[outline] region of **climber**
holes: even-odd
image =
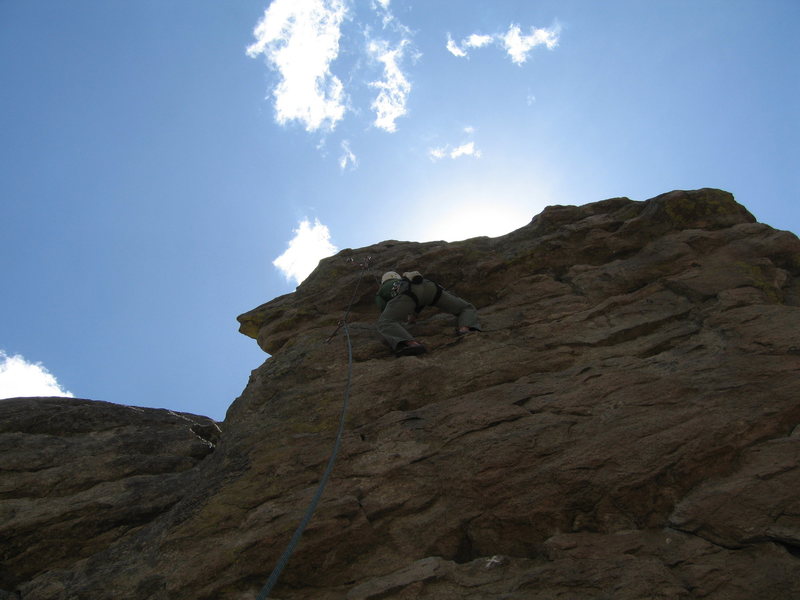
[[[390,346],[397,356],[417,355],[426,352],[425,346],[415,340],[401,324],[402,319],[407,319],[412,322],[425,306],[434,306],[450,314],[457,316],[457,336],[480,330],[476,308],[468,302],[448,292],[436,283],[425,278],[417,271],[403,273],[402,277],[394,271],[388,271],[382,277],[381,284],[375,300],[381,313],[377,326],[378,331]]]

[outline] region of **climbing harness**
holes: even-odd
[[[415,307],[415,313],[418,314],[427,306],[436,306],[441,297],[444,288],[434,281],[430,281],[436,285],[436,292],[430,304],[426,305],[421,304],[419,297],[411,290],[411,284],[417,284],[422,282],[423,278],[419,275],[419,281],[409,279],[405,277],[395,281],[390,292],[392,298],[402,295],[408,296],[414,301]]]
[[[343,319],[338,322],[337,328],[326,341],[327,344],[341,328],[344,332],[348,357],[348,369],[344,394],[344,399],[337,432],[332,452],[315,494],[304,516],[275,566],[266,583],[257,596],[257,600],[267,600],[272,589],[275,585],[296,547],[306,527],[310,521],[330,476],[342,441],[351,388],[353,359],[352,354],[352,346],[347,321],[359,287],[364,274],[368,268],[371,258],[367,257],[364,261],[356,264],[362,268],[354,291],[344,315]],[[347,262],[355,262],[351,257]]]

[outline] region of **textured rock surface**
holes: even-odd
[[[105,549],[113,542],[129,538],[184,497],[194,468],[212,452],[221,430],[208,418],[168,411],[122,406],[101,402],[60,398],[0,400],[0,546],[2,550],[2,587],[12,588],[44,570],[72,568],[76,563]]]
[[[342,331],[328,342],[352,297],[354,303],[349,318],[354,360],[350,409],[342,451],[325,494],[273,597],[286,599],[420,599],[637,598],[787,599],[800,597],[800,429],[800,240],[759,223],[725,191],[702,190],[665,194],[644,203],[618,198],[577,207],[550,207],[522,229],[500,238],[477,238],[453,244],[388,242],[329,258],[295,291],[240,316],[241,329],[271,355],[229,410],[218,445],[203,458],[192,441],[172,436],[152,457],[163,462],[164,494],[121,486],[103,504],[111,513],[129,510],[132,523],[98,519],[89,499],[70,514],[49,494],[50,469],[68,471],[90,447],[66,431],[41,441],[36,430],[4,429],[3,448],[31,448],[2,472],[0,511],[11,516],[13,539],[2,530],[2,588],[24,599],[254,599],[313,496],[333,442],[348,369]],[[374,277],[384,271],[417,268],[478,306],[486,332],[455,338],[451,318],[428,308],[413,330],[432,352],[396,360],[375,334]],[[137,477],[126,470],[133,447],[107,448],[120,470],[99,468],[91,489],[102,499],[103,484]],[[31,544],[58,546],[69,534],[70,518],[87,520],[98,533],[59,552],[25,550]],[[75,459],[37,469],[37,443],[43,457],[53,443]],[[27,406],[36,421],[52,408]],[[37,493],[19,494],[26,476]],[[369,256],[372,263],[364,274],[358,265]],[[110,427],[97,416],[97,430]]]

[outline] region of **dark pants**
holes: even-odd
[[[415,311],[416,305],[413,299],[405,293],[397,296],[388,302],[378,321],[377,329],[394,351],[400,342],[411,340],[413,336],[400,324],[411,314]],[[446,291],[442,291],[441,295],[434,307],[456,316],[458,327],[465,326],[476,329],[480,329],[477,312],[472,304]],[[430,306],[436,295],[437,286],[432,282],[426,280],[419,284],[411,284],[411,290],[418,299],[421,306]]]

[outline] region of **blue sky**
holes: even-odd
[[[479,2],[468,0],[292,0],[219,2],[215,0],[72,0],[68,2],[0,0],[0,185],[2,204],[0,224],[0,397],[62,393],[104,401],[198,413],[220,419],[266,356],[238,331],[235,316],[292,289],[322,255],[392,239],[422,241],[502,234],[522,226],[549,204],[580,204],[617,196],[643,200],[669,190],[717,187],[731,191],[762,223],[800,232],[799,6],[795,0],[501,0]]]

